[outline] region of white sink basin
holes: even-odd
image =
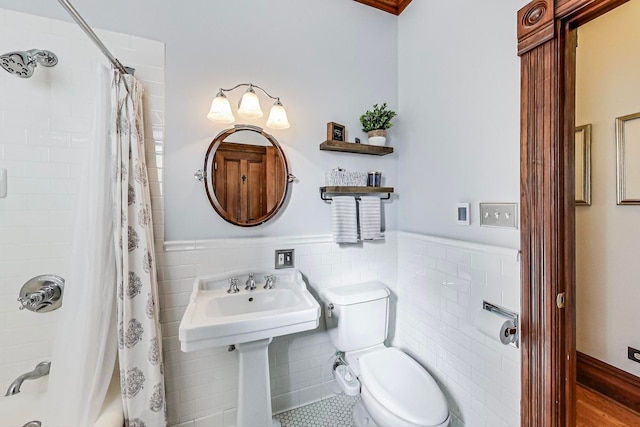
[[[179,337],[182,351],[194,351],[213,347],[244,343],[314,329],[319,325],[320,306],[308,290],[300,272],[296,270],[248,271],[221,274],[196,279],[190,301],[179,327]],[[254,291],[243,290],[249,273],[253,273],[258,287]],[[240,293],[226,293],[229,288],[228,278],[237,277]],[[276,276],[274,289],[263,289],[267,273]]]

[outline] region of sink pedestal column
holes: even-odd
[[[268,355],[268,346],[272,340],[271,338],[235,345],[239,353],[239,381],[237,423],[235,427],[280,427],[280,422],[272,418],[272,413]]]

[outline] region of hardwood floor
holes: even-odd
[[[576,391],[576,410],[577,414],[576,427],[636,427],[640,426],[640,414],[639,414],[592,390],[584,387],[578,383]]]

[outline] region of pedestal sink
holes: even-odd
[[[296,270],[275,270],[271,271],[243,271],[197,278],[189,303],[179,327],[179,337],[182,351],[186,352],[234,344],[239,352],[239,392],[237,422],[236,427],[256,427],[279,426],[279,422],[272,419],[272,413],[269,377],[268,346],[274,337],[314,329],[319,325],[320,306],[308,290],[300,272]],[[256,290],[245,290],[245,283],[253,272],[257,285]],[[273,289],[263,289],[265,282],[263,277],[268,275],[275,276]],[[231,279],[238,279],[239,292],[229,293]]]

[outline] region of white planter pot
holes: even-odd
[[[375,130],[373,131],[369,131],[368,134],[368,141],[370,145],[382,146],[385,145],[386,141],[386,130]]]
[[[384,146],[386,142],[386,137],[382,136],[376,136],[372,137],[369,137],[368,139],[368,143],[371,145],[380,146]]]

